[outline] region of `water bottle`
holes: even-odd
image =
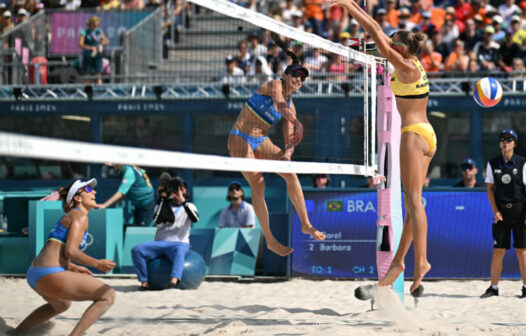
[[[6,233],[8,229],[8,225],[7,218],[3,213],[1,214],[0,215],[0,228],[2,232]]]

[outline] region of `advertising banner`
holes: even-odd
[[[290,213],[292,229],[291,239],[294,250],[291,261],[291,275],[334,278],[376,278],[376,236],[377,200],[375,188],[363,192],[357,191],[336,192],[318,191],[306,191],[305,196],[309,218],[317,229],[326,233],[327,237],[326,241],[316,241],[301,232],[301,224],[298,217],[292,206]],[[493,216],[485,191],[425,191],[422,196],[428,219],[428,259],[432,267],[426,278],[489,278],[493,243],[491,230]],[[504,260],[502,278],[519,278],[520,274],[515,251],[508,251]],[[413,272],[414,258],[411,249],[406,258],[406,277],[412,277]]]
[[[51,38],[49,48],[50,54],[54,56],[59,55],[71,55],[80,54],[81,50],[78,45],[81,30],[86,29],[86,23],[89,18],[94,15],[98,16],[100,20],[100,24],[99,28],[103,31],[110,41],[110,46],[114,47],[120,46],[121,34],[135,25],[151,13],[151,11],[103,11],[101,12],[54,12],[50,14],[50,24]]]

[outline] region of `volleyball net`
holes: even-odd
[[[173,48],[171,58],[180,69],[173,81],[202,87],[194,94],[182,95],[178,98],[161,100],[166,106],[161,113],[145,111],[134,124],[124,124],[126,117],[122,115],[103,115],[101,123],[102,133],[98,144],[89,143],[91,129],[84,124],[78,129],[70,123],[83,121],[70,119],[62,131],[53,131],[53,123],[34,132],[25,130],[25,134],[33,134],[38,136],[17,134],[20,123],[8,119],[0,129],[0,156],[33,158],[50,162],[117,163],[143,166],[215,171],[293,172],[300,174],[313,174],[317,173],[371,176],[376,175],[376,109],[377,59],[371,56],[247,9],[225,0],[190,0],[201,9],[191,29],[181,34],[180,40],[193,48]],[[272,39],[270,32],[276,33],[297,56],[310,73],[300,90],[292,95],[298,119],[304,126],[304,138],[295,150],[291,161],[242,159],[230,157],[227,145],[229,134],[244,104],[260,85],[270,80],[281,78],[284,70],[292,61]],[[274,144],[283,149],[284,143],[281,122],[271,127],[268,135]],[[173,100],[183,101],[193,107],[181,109],[174,107]],[[89,121],[90,117],[78,116]]]

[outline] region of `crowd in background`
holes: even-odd
[[[457,75],[474,73],[480,71],[490,72],[497,76],[514,75],[525,70],[526,54],[526,1],[507,0],[503,1],[475,0],[424,0],[417,1],[400,0],[382,0],[374,5],[368,1],[369,11],[388,35],[398,30],[402,29],[425,33],[427,37],[418,56],[428,74],[442,75],[453,72]],[[267,13],[273,18],[305,31],[310,32],[347,46],[350,39],[368,39],[363,30],[354,19],[347,14],[346,10],[338,6],[329,7],[325,0],[288,0],[283,2],[271,3],[276,5]],[[251,34],[246,41],[241,41],[237,55],[231,55],[226,60],[227,68],[222,75],[223,82],[242,81],[248,80],[234,75],[261,73],[268,76],[280,75],[287,62],[287,57],[268,37],[267,31],[258,34]],[[299,43],[291,41],[291,47],[314,75],[323,75],[332,79],[346,80],[345,73],[351,72],[355,68],[351,64],[342,61],[337,55],[325,54],[322,50],[306,48]],[[241,5],[256,7],[253,3],[236,1]]]

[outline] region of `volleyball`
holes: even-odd
[[[490,77],[486,77],[479,80],[476,84],[473,94],[475,102],[479,105],[487,108],[492,107],[499,103],[502,97],[503,90],[500,84],[496,79]]]

